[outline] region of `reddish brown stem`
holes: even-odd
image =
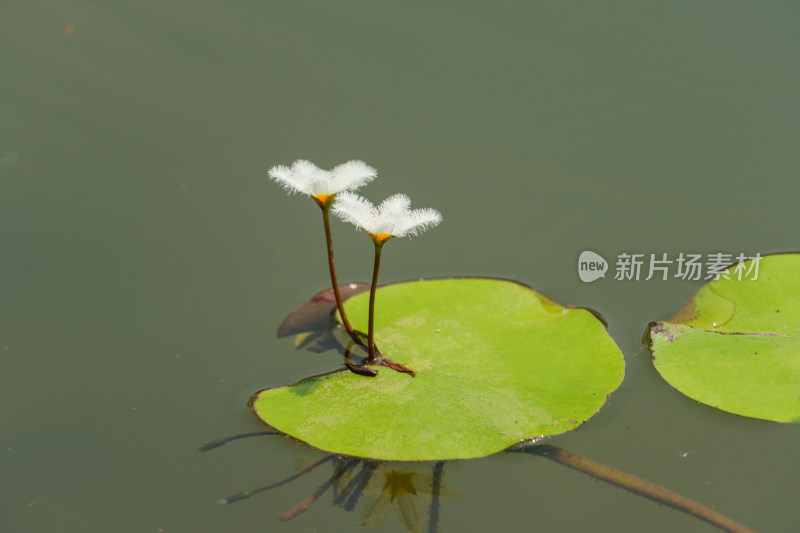
[[[344,326],[349,335],[357,342],[359,342],[356,337],[353,329],[348,320],[344,310],[334,265],[334,256],[329,216],[330,210],[330,203],[322,207],[323,220],[326,238],[329,268],[332,286],[338,310]]]
[[[375,297],[379,273],[380,261],[382,247],[382,243],[375,242],[375,256],[372,282],[370,291],[369,304],[368,340],[368,357],[369,363],[373,364],[376,362],[374,336],[374,309]]]

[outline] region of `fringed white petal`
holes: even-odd
[[[321,169],[309,161],[305,160],[297,160],[292,166],[292,170],[298,182],[303,183],[303,192],[310,195],[325,194],[330,194],[327,185],[330,179],[330,175],[328,171]]]
[[[372,181],[377,175],[376,169],[359,160],[352,160],[337,166],[330,171],[331,176],[330,181],[331,194],[347,190],[354,190]]]
[[[322,170],[313,163],[307,160],[296,160],[293,164],[291,170],[295,174],[301,179],[312,179],[317,176]]]
[[[294,193],[303,192],[301,183],[298,183],[292,171],[289,167],[283,165],[279,165],[271,168],[268,172],[269,177],[275,181],[284,188],[287,192]]]
[[[385,216],[396,216],[409,210],[411,203],[410,198],[404,194],[396,194],[389,197],[378,206],[378,212]]]
[[[332,213],[347,222],[371,232],[376,218],[376,209],[368,200],[350,191],[345,191],[338,194],[332,208]]]
[[[405,234],[416,235],[430,228],[438,225],[442,220],[442,215],[436,210],[429,208],[411,210],[407,215],[404,221],[405,225],[403,229]]]
[[[361,161],[354,160],[340,165],[329,171],[320,168],[308,160],[297,160],[289,167],[281,165],[273,167],[268,173],[270,177],[288,191],[310,195],[332,195],[348,189],[355,189],[373,180],[377,175],[377,170]]]
[[[423,231],[440,223],[443,218],[439,212],[430,208],[410,210],[410,200],[406,195],[402,194],[393,195],[380,204],[377,208],[364,198],[354,193],[346,191],[338,195],[332,209],[333,213],[345,221],[353,224],[372,234],[384,233],[396,237],[402,237],[408,235],[417,235]]]
[[[302,160],[298,160],[293,163],[291,168],[281,165],[271,168],[268,173],[270,177],[290,193],[313,194],[313,184],[322,180],[327,179],[326,172],[309,161]]]

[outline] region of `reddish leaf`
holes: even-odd
[[[323,332],[331,330],[337,322],[332,316],[336,306],[334,294],[332,288],[319,293],[289,314],[278,328],[277,337],[283,337],[308,332]],[[350,297],[365,291],[369,289],[369,285],[360,283],[351,283],[339,287],[343,302]]]

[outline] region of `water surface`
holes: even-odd
[[[268,167],[304,157],[326,167],[357,157],[378,168],[381,176],[364,191],[376,202],[397,191],[444,213],[444,224],[420,238],[394,242],[383,253],[382,281],[461,275],[499,276],[522,281],[562,303],[592,307],[604,315],[627,360],[626,380],[604,409],[587,424],[550,442],[673,489],[760,531],[791,531],[799,528],[798,428],[738,417],[696,404],[667,386],[653,369],[642,336],[650,320],[669,318],[702,283],[676,280],[580,282],[575,267],[579,253],[589,248],[612,260],[620,253],[796,252],[800,185],[800,105],[797,97],[800,6],[793,2],[419,2],[152,2],[41,1],[0,7],[0,104],[0,273],[0,416],[0,519],[4,531],[352,531],[368,505],[351,514],[332,507],[328,495],[295,521],[277,524],[277,516],[309,495],[330,474],[323,471],[227,508],[214,502],[224,496],[277,481],[320,454],[281,438],[253,438],[202,454],[195,448],[207,440],[262,428],[246,406],[250,393],[337,367],[337,355],[294,352],[290,339],[276,339],[275,328],[289,311],[326,286],[325,254],[318,210],[308,199],[288,197],[265,177]],[[447,465],[445,481],[459,495],[445,499],[441,512],[442,531],[677,531],[711,531],[704,523],[534,457],[512,454]],[[372,250],[364,236],[341,224],[333,226],[341,281],[369,279]],[[402,531],[400,520],[389,518],[382,531]]]

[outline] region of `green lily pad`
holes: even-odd
[[[340,454],[386,460],[432,460],[480,457],[494,453],[521,441],[572,430],[594,414],[621,382],[625,371],[623,356],[600,322],[587,310],[564,308],[521,284],[493,279],[448,279],[394,284],[381,287],[376,294],[376,340],[386,356],[417,371],[416,378],[381,367],[376,378],[367,378],[345,371],[314,377],[289,386],[261,391],[253,398],[252,406],[259,417],[274,428],[323,450]],[[352,325],[366,332],[368,293],[353,296],[345,305]]]
[[[726,271],[729,279],[722,278],[708,283],[668,322],[658,322],[650,329],[651,351],[656,369],[669,384],[691,398],[722,410],[741,415],[782,422],[800,422],[800,254],[780,254],[761,258],[757,278],[738,276],[733,265]],[[748,271],[753,262],[744,262],[744,267]]]

